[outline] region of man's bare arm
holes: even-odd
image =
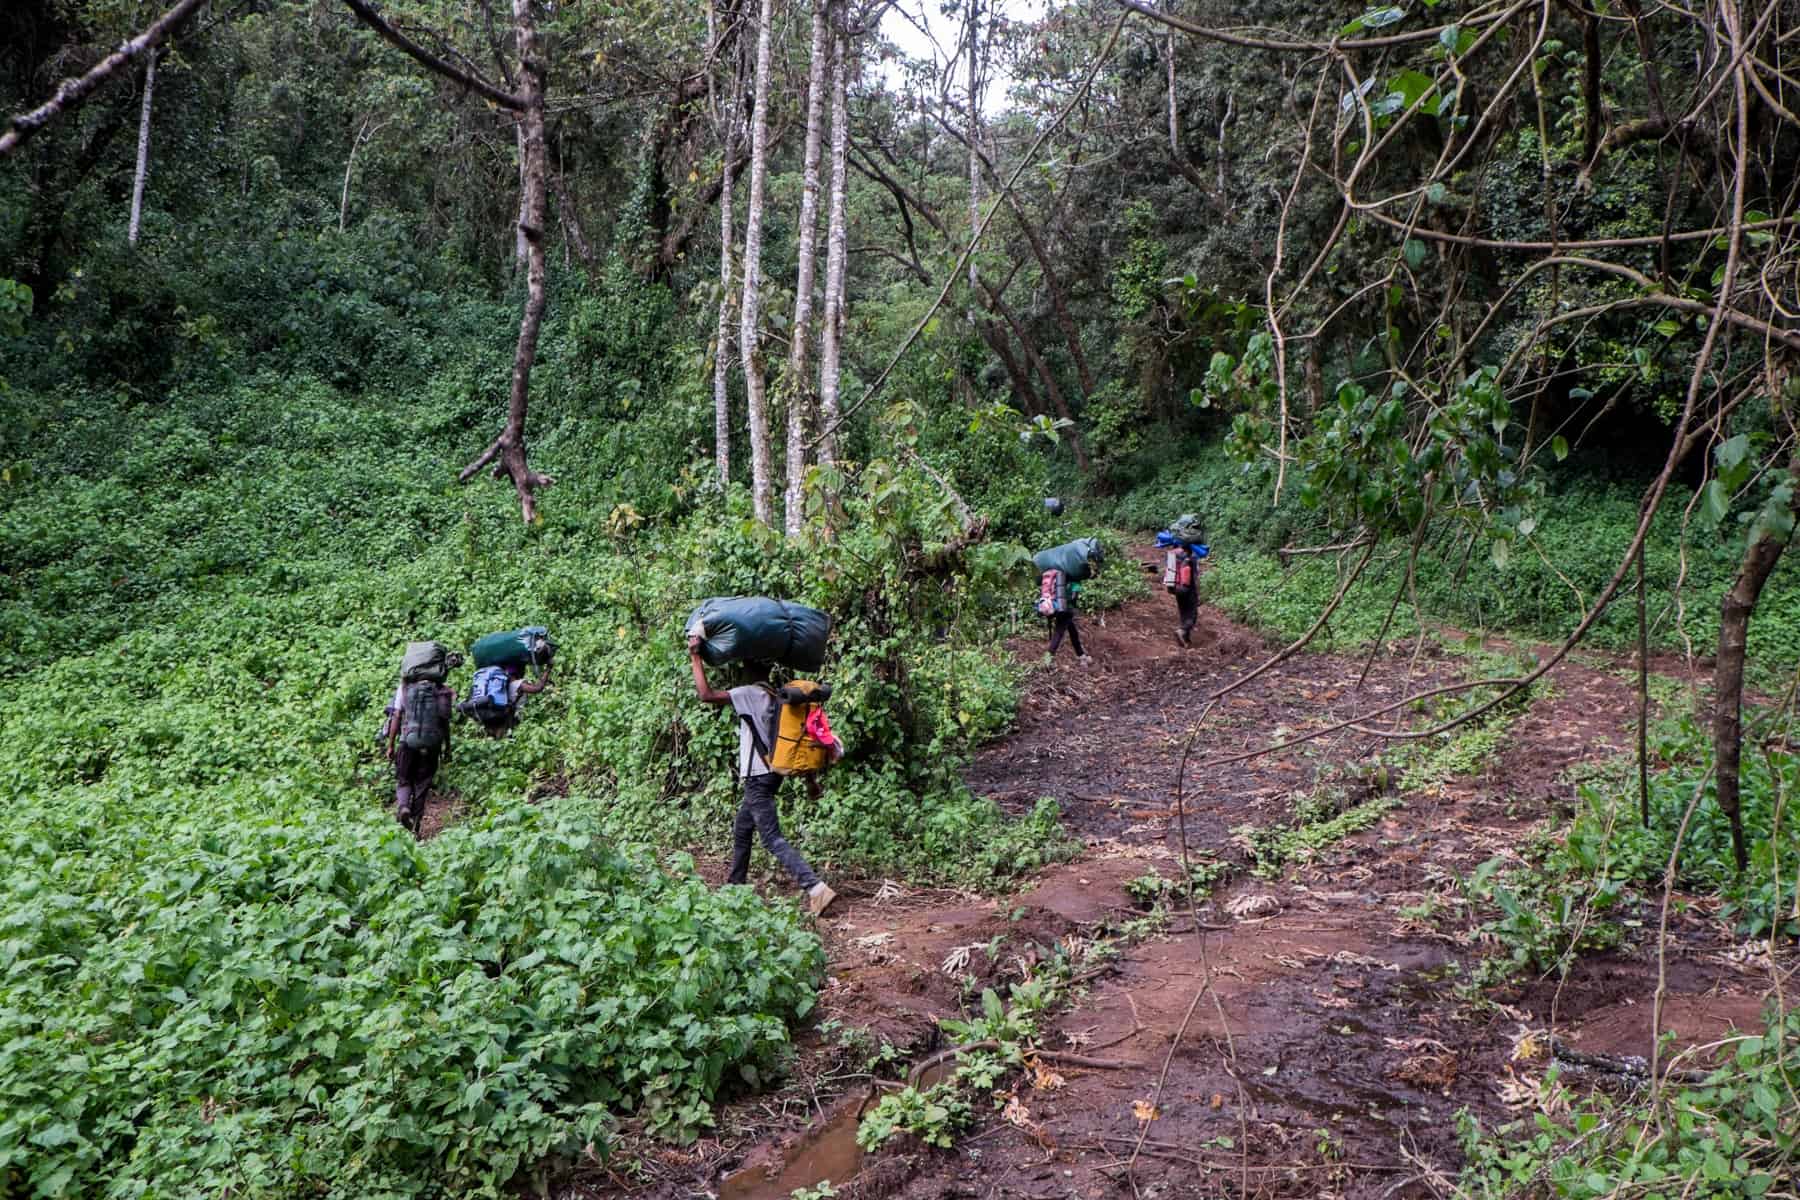
[[[731,698],[729,692],[715,689],[708,682],[703,661],[699,651],[700,641],[699,637],[689,637],[688,642],[690,653],[690,661],[698,697],[704,703],[715,705],[725,705],[730,703]]]

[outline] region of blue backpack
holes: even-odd
[[[491,666],[478,670],[473,677],[470,695],[470,705],[483,719],[491,720],[504,714],[509,707],[509,678],[503,667]]]

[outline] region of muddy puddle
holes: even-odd
[[[827,1181],[840,1190],[861,1172],[865,1152],[855,1141],[860,1116],[870,1097],[852,1095],[828,1110],[819,1124],[786,1149],[767,1145],[751,1152],[750,1161],[723,1176],[718,1189],[719,1200],[787,1200],[797,1188],[815,1188]]]

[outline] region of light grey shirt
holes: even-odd
[[[771,690],[763,686],[754,684],[732,688],[728,693],[735,713],[739,716],[739,747],[738,766],[740,777],[747,778],[769,774],[771,769],[764,757],[757,749],[751,734],[751,722],[764,748],[773,746],[778,728],[779,703]]]

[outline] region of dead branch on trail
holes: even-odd
[[[1249,1195],[1249,1184],[1247,1095],[1238,1076],[1235,1042],[1221,1002],[1213,987],[1212,969],[1206,947],[1207,927],[1201,922],[1194,890],[1185,819],[1185,775],[1193,744],[1217,700],[1209,698],[1188,734],[1175,778],[1176,805],[1184,890],[1194,924],[1201,969],[1201,982],[1165,1055],[1149,1105],[1149,1117],[1140,1119],[1140,1129],[1129,1160],[1124,1164],[1127,1178],[1144,1149],[1150,1124],[1159,1108],[1173,1058],[1183,1039],[1201,999],[1211,995],[1225,1048],[1224,1069],[1237,1091],[1243,1194]]]
[[[984,1039],[945,1049],[933,1054],[915,1064],[908,1075],[908,1086],[916,1087],[931,1070],[962,1055],[979,1051],[1000,1049],[1000,1042],[992,1039]],[[1026,1056],[1070,1066],[1090,1069],[1117,1070],[1135,1069],[1145,1064],[1137,1062],[1099,1059],[1068,1052],[1032,1048],[1023,1052]]]
[[[83,76],[64,81],[48,101],[36,108],[11,118],[4,133],[0,133],[0,158],[9,155],[32,136],[57,119],[65,112],[80,105],[89,95],[137,58],[155,49],[203,5],[207,0],[181,0],[139,34],[121,45]]]

